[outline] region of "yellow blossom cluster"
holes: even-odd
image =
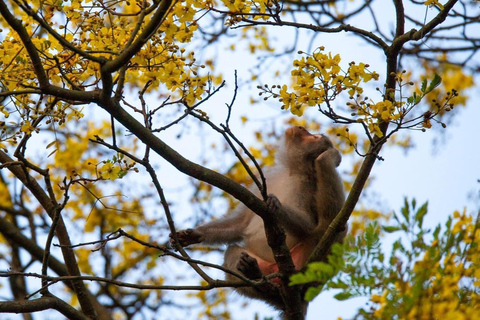
[[[394,101],[386,100],[377,102],[361,100],[360,103],[357,99],[354,103],[348,102],[347,105],[354,111],[353,115],[357,115],[364,118],[361,120],[367,125],[370,133],[382,138],[383,134],[378,125],[381,122],[386,122],[397,121],[403,118],[404,113],[402,107],[404,103],[401,101]]]
[[[102,178],[104,179],[113,180],[117,179],[121,171],[121,167],[117,165],[116,165],[111,161],[106,161],[100,169],[99,173]]]
[[[153,36],[151,41],[132,59],[132,67],[127,77],[129,83],[140,86],[147,82],[151,83],[147,91],[156,90],[163,84],[172,96],[184,99],[188,105],[192,105],[197,101],[201,99],[210,80],[217,84],[221,82],[221,76],[207,75],[201,75],[201,70],[207,66],[197,64],[194,52],[188,52],[178,45],[190,42],[198,28],[195,18],[196,14],[212,5],[207,2],[194,0],[175,2],[172,13],[166,17],[157,34]]]
[[[266,13],[268,8],[271,8],[276,5],[276,1],[268,0],[246,0],[248,1],[240,0],[222,0],[223,4],[227,7],[231,14],[241,13],[243,14],[248,13],[252,13],[254,19],[262,18],[266,19],[268,17],[262,15]],[[258,13],[259,15],[254,16],[254,13]]]
[[[12,206],[11,195],[7,185],[3,179],[0,179],[0,203],[2,203],[2,205],[6,207],[10,207]]]
[[[26,10],[12,4],[12,11],[22,22],[25,29],[31,36],[31,43],[35,46],[49,82],[55,86],[78,91],[88,91],[98,89],[102,84],[100,58],[108,61],[116,58],[128,49],[147,25],[151,17],[144,13],[153,12],[153,7],[147,7],[152,3],[121,0],[107,7],[99,0],[86,1],[74,0],[68,2],[48,1],[32,1]],[[193,52],[187,52],[183,45],[191,41],[198,28],[196,17],[213,5],[210,1],[186,0],[175,2],[160,27],[124,67],[121,71],[113,75],[114,83],[124,83],[132,89],[146,88],[145,92],[158,92],[159,96],[181,99],[188,105],[193,105],[204,97],[208,86],[221,83],[221,76],[213,74],[213,65],[204,66],[197,63]],[[39,132],[40,128],[33,120],[37,117],[48,117],[47,124],[62,124],[72,116],[78,119],[83,116],[80,110],[68,103],[47,98],[46,107],[38,108],[38,96],[27,94],[16,94],[15,98],[0,106],[0,114],[6,118],[10,116],[9,135],[2,135],[0,142],[0,148],[5,148],[7,143],[16,144],[19,137]],[[2,21],[0,25],[7,27],[0,42],[0,86],[3,91],[18,92],[30,88],[37,88],[39,83],[28,53],[17,33]],[[0,122],[0,130],[5,128],[6,122]],[[11,117],[12,110],[22,110]],[[44,25],[40,27],[38,20],[44,21]],[[42,18],[35,19],[35,15]]]
[[[408,320],[436,319],[457,320],[477,319],[480,306],[480,295],[478,294],[480,286],[480,254],[478,250],[480,243],[480,229],[473,222],[473,217],[464,210],[463,213],[456,211],[453,215],[452,223],[446,224],[451,228],[445,232],[445,238],[436,238],[427,246],[422,258],[414,262],[408,279],[396,274],[392,274],[393,286],[385,289],[381,295],[375,293],[369,298],[373,304],[372,314],[375,319],[389,319],[394,315],[398,315],[397,319]],[[446,246],[450,250],[445,250]]]
[[[335,142],[337,142],[336,148],[340,150],[342,154],[346,154],[353,153],[356,147],[359,142],[359,137],[355,132],[351,132],[347,125],[341,126],[334,126],[327,128],[326,133],[330,136],[335,136],[344,138],[339,140]]]
[[[426,102],[429,106],[431,110],[436,110],[438,104],[442,104],[447,97],[441,93],[450,92],[454,89],[457,94],[457,96],[453,98],[448,102],[456,106],[461,105],[465,106],[468,99],[468,95],[464,93],[467,89],[471,88],[475,85],[473,77],[471,74],[467,74],[461,66],[447,63],[448,59],[446,54],[441,54],[437,59],[438,63],[427,61],[425,61],[421,64],[425,71],[425,78],[431,78],[433,74],[437,73],[442,79],[441,85],[430,93],[426,98]],[[439,115],[443,116],[447,110],[441,110]]]
[[[374,80],[378,80],[379,75],[375,72],[369,72],[367,64],[351,62],[347,70],[343,71],[340,65],[341,58],[338,54],[324,53],[324,47],[319,47],[312,55],[306,54],[300,59],[294,61],[293,65],[295,69],[291,73],[293,80],[293,91],[290,91],[286,85],[278,86],[278,92],[267,88],[261,88],[266,92],[270,93],[274,98],[278,98],[283,104],[282,108],[289,110],[295,115],[300,116],[302,115],[306,107],[321,105],[322,103],[332,101],[341,91],[347,91],[350,97],[361,94],[364,91],[360,84]],[[276,85],[273,89],[277,89]]]

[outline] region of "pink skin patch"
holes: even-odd
[[[300,242],[290,250],[293,262],[296,270],[300,270],[305,264],[312,250],[308,250],[304,242]],[[279,269],[277,264],[266,261],[256,257],[259,267],[263,275],[268,275],[274,273],[278,273]],[[274,278],[269,281],[277,284],[281,284],[281,280],[278,278]]]

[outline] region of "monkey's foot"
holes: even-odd
[[[271,194],[269,194],[267,199],[266,201],[267,207],[269,212],[274,214],[277,213],[281,206],[281,204],[277,197],[275,195]]]
[[[237,264],[237,269],[247,277],[248,279],[255,280],[261,279],[263,275],[259,267],[257,260],[249,255],[245,252],[242,252],[239,260]]]

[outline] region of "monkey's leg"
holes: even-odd
[[[224,267],[234,271],[238,271],[244,275],[249,279],[254,280],[259,280],[263,276],[258,264],[257,259],[248,254],[248,252],[246,249],[236,245],[232,245],[228,247],[225,253],[225,258]],[[235,278],[234,276],[227,274],[227,279],[232,280]]]
[[[239,247],[235,248],[231,248],[237,246],[232,246],[227,250],[235,251],[235,262],[231,269],[240,271],[244,276],[251,280],[257,280],[261,279],[264,275],[268,275],[279,271],[276,263],[269,262],[262,259],[256,256],[249,252],[244,248]],[[278,284],[281,282],[273,281],[273,282]]]
[[[258,263],[256,259],[251,256],[246,252],[242,251],[244,252],[241,252],[240,257],[237,264],[237,269],[241,272],[248,278],[252,280],[257,280],[261,279],[263,275]]]
[[[225,258],[224,267],[234,271],[238,271],[251,280],[259,280],[263,276],[256,259],[247,253],[249,252],[237,245],[229,246],[225,254]],[[277,287],[272,284],[267,284],[258,288],[248,287],[242,287],[236,288],[236,291],[245,296],[256,299],[262,300],[278,309],[283,309],[283,302]],[[237,280],[235,276],[227,274],[226,279],[230,281]]]

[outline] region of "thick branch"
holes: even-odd
[[[52,95],[63,99],[80,101],[85,102],[92,102],[98,94],[98,92],[87,92],[64,89],[50,84],[41,59],[36,48],[31,39],[31,37],[23,25],[21,20],[16,19],[3,0],[0,0],[0,13],[6,21],[19,36],[31,60],[33,68],[39,84],[40,89],[43,93]]]
[[[15,301],[0,302],[0,313],[29,313],[42,311],[51,309],[55,309],[62,314],[68,319],[75,320],[92,320],[68,304],[61,300],[55,297],[50,296],[46,296],[41,298],[33,300]]]
[[[35,259],[41,262],[45,251],[39,246],[20,232],[15,226],[4,218],[0,217],[0,232],[5,239],[10,239],[29,253]],[[55,258],[56,257],[51,256],[48,261],[48,266],[56,273],[61,276],[65,276],[69,274],[68,273],[65,265]]]
[[[34,178],[30,176],[24,167],[19,164],[14,162],[7,154],[0,150],[0,163],[7,164],[10,171],[25,187],[29,189],[34,196],[50,217],[53,219],[56,211],[56,205]],[[62,252],[69,275],[77,276],[81,276],[74,252],[70,247],[71,243],[67,230],[62,217],[60,216],[57,223],[56,234],[60,243],[62,246]],[[96,319],[97,318],[92,302],[89,298],[88,291],[82,281],[73,281],[72,283],[74,292],[76,293],[83,311],[92,319]],[[101,311],[101,315],[107,314]]]
[[[282,21],[278,22],[274,21],[267,21],[255,20],[243,19],[243,21],[247,22],[253,25],[261,25],[284,26],[289,26],[297,28],[306,29],[321,33],[339,33],[343,31],[356,33],[370,40],[378,45],[384,50],[387,46],[386,42],[373,33],[360,28],[355,27],[347,24],[342,24],[337,27],[331,28],[324,27],[311,24],[299,23],[298,22]]]
[[[135,39],[131,45],[126,47],[126,48],[118,57],[113,60],[106,63],[102,68],[102,72],[107,73],[111,73],[116,71],[126,64],[143,46],[151,37],[157,30],[161,25],[167,15],[172,4],[172,0],[162,0],[160,6],[153,15],[141,34]]]
[[[423,27],[419,30],[416,32],[412,34],[411,39],[414,40],[420,40],[437,26],[445,21],[450,11],[458,1],[459,0],[449,0],[444,6],[443,10],[440,11],[439,14]]]
[[[405,19],[405,15],[403,3],[403,0],[394,0],[395,9],[396,13],[396,29],[395,38],[399,37],[399,36],[403,35],[404,31]]]
[[[288,277],[296,271],[288,248],[285,243],[285,232],[280,228],[275,215],[269,215],[266,204],[247,189],[224,176],[212,170],[199,165],[188,160],[162,141],[149,130],[127,112],[113,99],[99,102],[99,105],[109,113],[127,129],[155,152],[184,174],[208,183],[221,189],[239,200],[246,206],[261,217],[264,221],[267,238],[269,244],[272,248],[273,253],[280,270],[284,276],[283,283],[288,283]],[[286,286],[286,295],[292,295],[299,294],[299,291]],[[291,296],[289,296],[290,301],[295,299]]]
[[[7,23],[16,31],[23,43],[30,57],[36,75],[41,86],[47,86],[49,82],[41,60],[39,56],[36,48],[32,41],[30,36],[25,28],[24,28],[21,20],[15,18],[3,0],[0,0],[0,13],[4,18]]]

